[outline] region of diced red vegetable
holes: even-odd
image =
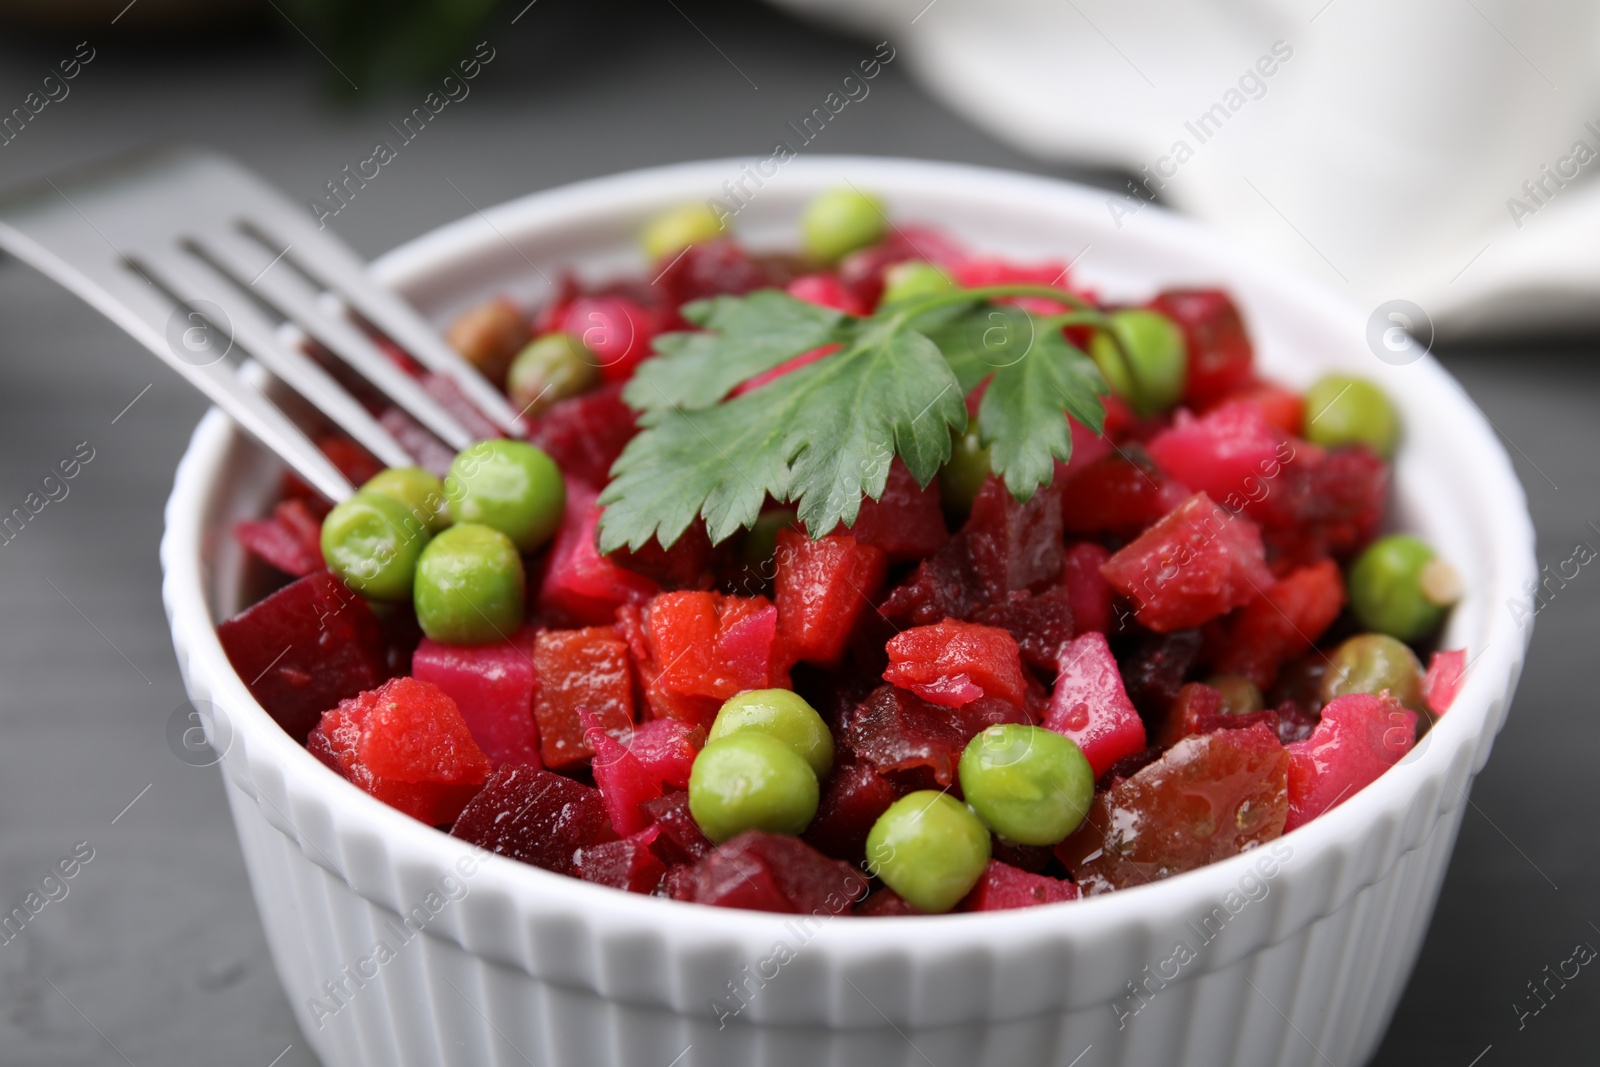
[[[883,550],[892,563],[919,560],[937,550],[951,538],[944,517],[937,485],[920,486],[902,460],[897,457],[890,466],[883,492],[878,499],[863,499],[858,517],[847,533],[860,544],[874,546]]]
[[[1150,306],[1174,319],[1184,332],[1189,364],[1183,401],[1193,407],[1203,407],[1215,398],[1236,390],[1252,376],[1253,353],[1251,343],[1238,310],[1227,293],[1220,290],[1170,290],[1157,295]]]
[[[1041,488],[1028,502],[1020,504],[1000,480],[991,474],[974,500],[968,520],[961,531],[987,603],[997,603],[1012,591],[1030,589],[1038,591],[1060,579],[1063,552],[1060,489],[1054,485]]]
[[[1414,745],[1417,715],[1387,694],[1351,694],[1336,698],[1323,707],[1319,724],[1308,739],[1289,745],[1288,812],[1285,830],[1291,830],[1343,802],[1405,756]]]
[[[982,697],[954,710],[936,706],[907,691],[884,684],[846,714],[836,738],[849,753],[871,764],[879,773],[902,775],[908,784],[941,788],[951,785],[960,755],[971,738],[991,724],[1028,721],[1028,713],[1018,706],[1002,700]]]
[[[632,677],[626,643],[609,627],[592,627],[568,631],[547,631],[539,634],[534,645],[534,668],[541,682],[534,707],[543,764],[553,769],[566,768],[594,755],[578,716],[581,709],[592,713],[606,732],[625,735],[633,721]]]
[[[1075,635],[1075,621],[1066,587],[1058,586],[1036,595],[1023,592],[1012,593],[1005,601],[979,611],[975,621],[985,626],[1001,628],[1009,632],[1017,644],[1024,663],[1040,670],[1055,672],[1062,649]]]
[[[656,265],[657,273],[654,282],[672,306],[721,294],[742,295],[773,284],[767,271],[744,247],[731,239],[720,238],[692,244],[666,257]]]
[[[1260,534],[1249,520],[1235,516],[1214,504],[1206,494],[1198,493],[1112,556],[1101,568],[1102,574],[1114,589],[1133,600],[1138,621],[1151,630],[1162,632],[1194,627],[1250,601],[1255,594],[1273,584],[1273,576],[1266,566]]]
[[[862,917],[880,917],[913,916],[928,914],[917,910],[892,890],[884,886],[874,891],[854,909],[854,915]]]
[[[383,629],[366,602],[330,573],[322,570],[295,581],[220,624],[216,635],[234,668],[257,701],[290,736],[302,744],[321,714],[341,701],[378,686],[388,676]]]
[[[1277,483],[1285,465],[1312,446],[1291,443],[1281,431],[1268,424],[1260,406],[1234,400],[1216,407],[1197,418],[1180,409],[1171,427],[1149,441],[1148,453],[1166,474],[1193,490],[1203,492],[1233,513],[1248,511],[1253,517],[1259,504],[1282,487]]]
[[[1097,778],[1118,760],[1144,748],[1146,740],[1144,724],[1126,692],[1119,669],[1103,634],[1089,631],[1064,648],[1050,705],[1042,725],[1073,740],[1080,747]]]
[[[659,672],[654,682],[668,694],[687,697],[704,697],[722,701],[745,690],[788,686],[778,635],[778,613],[765,597],[736,597],[710,592],[679,591],[658,595],[649,603],[647,628],[651,657]]]
[[[1161,721],[1193,668],[1201,657],[1203,643],[1200,631],[1181,630],[1166,634],[1139,634],[1119,659],[1125,690],[1142,717],[1151,722]]]
[[[641,805],[653,828],[659,828],[660,834],[654,841],[652,847],[664,862],[673,865],[694,863],[711,851],[713,846],[695,822],[689,809],[687,792],[670,792]]]
[[[504,856],[563,874],[574,874],[574,856],[578,849],[617,839],[599,791],[567,777],[544,770],[508,765],[498,768],[481,791],[463,808],[451,831],[452,835]]]
[[[411,676],[436,685],[454,700],[476,741],[496,766],[506,763],[539,765],[537,730],[533,718],[533,705],[538,683],[533,660],[534,630],[525,627],[509,640],[495,645],[472,646],[446,645],[423,638],[411,659]]]
[[[968,619],[986,603],[984,588],[969,552],[969,539],[963,534],[959,534],[942,548],[916,565],[909,576],[890,592],[878,607],[884,616],[903,626],[932,625],[946,618]]]
[[[1242,729],[1221,730],[1182,739],[1156,761],[1095,796],[1084,826],[1056,847],[1057,855],[1068,867],[1081,890],[1090,895],[1143,884],[1202,866],[1270,841],[1282,834],[1288,809],[1289,755],[1268,727],[1258,724]]]
[[[824,665],[836,663],[858,618],[877,592],[886,571],[885,552],[873,546],[861,544],[850,535],[834,533],[813,542],[802,531],[786,529],[778,531],[775,557],[775,593],[779,631],[783,645],[791,658]]]
[[[1305,406],[1302,394],[1273,383],[1253,379],[1241,388],[1213,402],[1218,404],[1236,401],[1251,404],[1259,408],[1268,424],[1290,436],[1299,436],[1304,425]]]
[[[855,315],[870,315],[870,305],[863,304],[856,296],[842,285],[837,275],[830,273],[807,274],[794,279],[785,287],[789,296],[818,306],[831,308]]]
[[[867,880],[848,863],[830,859],[797,838],[749,829],[705,856],[696,867],[692,899],[698,902],[746,909],[827,916],[845,912],[867,895]]]
[[[472,440],[488,440],[504,436],[499,427],[480,412],[477,407],[466,395],[459,384],[451,377],[438,373],[428,372],[421,377],[421,385],[440,405],[466,429]]]
[[[1020,705],[1024,702],[1026,686],[1017,643],[1005,629],[948,619],[934,625],[909,629],[890,640],[886,648],[891,663],[883,675],[885,681],[910,691],[928,701],[947,707],[959,707],[986,695]]]
[[[651,780],[663,786],[681,790],[686,789],[694,760],[705,742],[705,732],[698,727],[669,718],[643,722],[636,726],[625,742],[627,749],[640,764]]]
[[[595,502],[597,494],[581,482],[568,477],[566,484],[566,501],[563,521],[549,556],[548,568],[539,599],[540,608],[579,623],[602,625],[612,622],[618,607],[625,604],[644,604],[660,587],[648,577],[622,567],[597,551],[596,531],[602,509]]]
[[[294,577],[301,577],[326,568],[320,546],[321,521],[304,499],[292,497],[277,503],[270,519],[245,521],[235,524],[234,536],[249,551],[277,569]]]
[[[1338,567],[1332,560],[1326,560],[1296,570],[1285,576],[1225,621],[1227,636],[1214,665],[1219,672],[1242,674],[1263,690],[1272,685],[1282,664],[1306,652],[1334,621],[1345,604],[1344,584]]]
[[[621,382],[630,377],[639,362],[649,355],[656,328],[654,316],[643,306],[621,296],[596,296],[577,298],[567,310],[562,326],[563,331],[578,337],[595,356],[601,373],[607,382]]]
[[[1303,442],[1294,442],[1298,454],[1274,483],[1273,491],[1249,507],[1249,515],[1259,523],[1274,566],[1279,573],[1330,555],[1347,561],[1377,536],[1385,514],[1389,483],[1389,466],[1368,448],[1357,446],[1325,452]]]
[[[957,910],[971,912],[1005,910],[1079,899],[1078,887],[1072,882],[1024,871],[991,858],[976,886],[958,905]]]
[[[1080,542],[1066,546],[1063,557],[1062,586],[1071,609],[1076,633],[1080,634],[1091,631],[1105,633],[1111,630],[1114,592],[1099,568],[1110,559],[1110,552],[1102,546],[1091,542]]]
[[[649,894],[656,888],[667,868],[650,847],[661,832],[654,826],[619,840],[576,848],[573,859],[573,873],[583,880],[641,894]]]
[[[1279,720],[1276,712],[1268,710],[1242,714],[1230,714],[1223,711],[1222,694],[1211,686],[1192,681],[1181,688],[1167,713],[1159,740],[1160,746],[1169,747],[1186,736],[1208,733],[1218,729],[1240,729],[1259,723],[1279,734]]]
[[[620,834],[631,835],[644,830],[650,823],[641,806],[663,794],[662,784],[623,743],[610,735],[595,716],[583,708],[577,713],[585,738],[594,753],[591,763],[591,770],[604,801],[611,824]]]
[[[853,862],[864,860],[866,838],[876,820],[897,799],[899,792],[889,780],[881,775],[868,763],[838,763],[823,784],[817,812],[805,836],[810,843],[828,855]]]
[[[410,678],[398,678],[344,701],[324,714],[307,739],[307,749],[322,762],[372,796],[424,822],[437,825],[451,823],[489,777],[493,765],[473,739],[453,700],[434,684]]]
[[[1189,494],[1156,466],[1140,446],[1132,445],[1108,455],[1076,472],[1063,485],[1061,496],[1064,529],[1069,535],[1094,533],[1135,534],[1182,503]]]
[[[654,537],[638,550],[618,549],[604,558],[624,569],[642,575],[655,583],[661,589],[671,590],[688,589],[710,589],[714,583],[718,551],[711,543],[702,521],[694,521],[669,548],[663,549]]]
[[[534,421],[528,436],[529,441],[547,452],[569,478],[580,480],[597,490],[607,481],[611,467],[637,429],[636,414],[621,398],[621,383],[606,386],[588,393],[556,402]]]
[[[1436,715],[1443,715],[1453,703],[1462,686],[1467,662],[1467,654],[1465,649],[1436,652],[1432,657],[1423,681],[1423,699],[1428,708]]]

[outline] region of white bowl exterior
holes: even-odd
[[[1086,1064],[1352,1064],[1368,1057],[1387,1024],[1426,929],[1471,783],[1505,717],[1530,635],[1501,607],[1535,577],[1532,531],[1520,486],[1489,425],[1432,358],[1392,367],[1368,352],[1365,316],[1327,292],[1232,252],[1213,235],[1151,207],[1116,226],[1103,195],[1043,179],[955,165],[819,156],[786,163],[739,212],[738,228],[756,244],[784,245],[808,196],[846,180],[884,195],[897,218],[935,221],[985,253],[1078,260],[1075,273],[1110,297],[1137,297],[1172,283],[1224,285],[1242,304],[1266,374],[1302,386],[1325,369],[1349,369],[1380,381],[1401,408],[1409,438],[1395,470],[1399,523],[1424,534],[1461,568],[1468,593],[1450,621],[1446,647],[1467,646],[1473,664],[1458,702],[1403,765],[1276,846],[1289,856],[1266,878],[1261,851],[1146,887],[1058,906],[990,914],[796,924],[794,918],[714,909],[615,892],[493,856],[474,862],[462,844],[393,811],[332,774],[275,726],[232,670],[215,637],[214,620],[235,609],[242,560],[226,531],[265,502],[277,467],[214,411],[201,423],[178,471],[163,541],[164,597],[190,696],[215,703],[226,785],[275,963],[308,1038],[328,1065],[509,1063],[633,1065],[871,1063],[1069,1063],[1092,1044]],[[435,319],[495,290],[534,299],[570,263],[597,274],[640,269],[631,245],[640,222],[662,208],[708,196],[755,165],[732,160],[659,168],[538,193],[446,227],[383,258],[378,272]],[[780,940],[795,952],[735,1017],[730,985],[771,959]],[[398,917],[428,902],[425,932],[405,939]],[[1221,910],[1214,941],[1199,923]],[[472,874],[440,882],[455,863]],[[372,961],[380,938],[394,958]],[[1170,984],[1158,973],[1182,957]]]

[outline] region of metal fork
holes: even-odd
[[[452,350],[407,303],[369,278],[364,262],[340,240],[315,225],[310,213],[225,156],[192,147],[144,151],[0,196],[0,245],[81,297],[167,363],[320,492],[337,502],[350,496],[354,488],[290,417],[247,381],[227,357],[236,345],[386,465],[403,466],[416,462],[389,431],[315,359],[283,336],[282,324],[292,323],[455,451],[467,447],[476,436],[417,380],[384,352],[367,327],[385,336],[427,370],[448,379],[501,432],[522,436],[523,421],[497,389]]]

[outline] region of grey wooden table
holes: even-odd
[[[93,455],[15,539],[0,545],[0,912],[37,890],[44,905],[20,934],[0,942],[0,1064],[312,1065],[267,957],[216,770],[188,767],[168,749],[167,720],[183,700],[160,604],[156,545],[172,470],[203,404],[98,315],[16,262],[0,260],[0,513],[20,504],[64,458]],[[545,1],[508,26],[511,9],[489,33],[496,56],[466,99],[452,105],[332,222],[369,256],[471,209],[558,183],[630,167],[717,155],[769,152],[788,121],[810,113],[872,45],[819,34],[757,7]],[[1517,1019],[1530,982],[1586,941],[1600,946],[1595,759],[1600,733],[1591,686],[1600,621],[1600,577],[1588,567],[1543,610],[1515,712],[1476,788],[1428,941],[1377,1064],[1594,1063],[1600,980],[1586,969],[1538,1014]],[[354,102],[330,104],[317,83],[332,73],[291,31],[266,28],[250,42],[137,43],[100,33],[68,97],[46,107],[0,154],[0,181],[10,183],[158,138],[202,139],[231,152],[297,196],[311,197],[420,101],[420,92],[356,93]],[[1600,545],[1600,376],[1592,343],[1516,344],[1446,353],[1447,362],[1509,440],[1537,520],[1542,563],[1564,560],[1579,540]],[[814,148],[962,160],[1048,172],[941,110],[891,64],[865,99],[832,122]],[[0,39],[0,113],[19,103],[76,43]],[[74,877],[45,882],[64,860]]]

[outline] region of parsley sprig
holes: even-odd
[[[992,467],[1018,499],[1025,500],[1053,477],[1054,461],[1071,457],[1069,416],[1100,433],[1106,384],[1094,362],[1062,334],[1068,324],[1106,329],[1107,318],[1093,306],[1062,290],[1038,285],[999,285],[888,305],[863,318],[802,302],[774,289],[739,297],[722,296],[686,305],[682,314],[705,331],[672,333],[656,338],[657,357],[643,363],[623,394],[643,426],[620,456],[601,498],[600,550],[641,547],[653,538],[669,547],[699,515],[714,543],[755,522],[768,496],[796,505],[798,517],[815,537],[855,522],[863,497],[880,497],[894,456],[899,455],[920,484],[928,484],[951,453],[951,434],[968,428],[964,396],[987,377],[990,381],[976,416],[980,441],[989,448]],[[735,398],[727,395],[740,383],[823,345],[838,345],[837,351]],[[1075,309],[1041,317],[992,299],[1040,295]]]

